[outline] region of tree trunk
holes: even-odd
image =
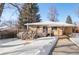
[[[0,3],[0,18],[1,16],[4,8],[4,4],[6,3]]]

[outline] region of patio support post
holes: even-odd
[[[29,27],[28,24],[27,22],[27,24],[27,31]]]
[[[51,29],[50,34],[51,37],[51,33],[52,29]],[[49,27],[51,28],[51,26]]]

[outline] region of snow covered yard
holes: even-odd
[[[79,33],[73,33],[71,38],[70,39],[71,41],[79,47]]]
[[[0,40],[0,55],[45,55],[49,54],[52,48],[54,48],[55,44],[56,44],[57,38],[53,37],[42,37],[44,38],[35,39],[37,40],[32,40],[30,43],[26,41],[19,39],[15,38],[9,39]]]

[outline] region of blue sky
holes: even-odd
[[[61,23],[61,21],[64,22],[65,22],[66,19],[69,14],[74,22],[79,22],[79,20],[77,19],[79,19],[75,12],[76,8],[79,7],[79,4],[76,3],[76,4],[69,3],[71,4],[65,3],[66,4],[62,3],[40,3],[39,6],[39,12],[41,16],[41,19],[43,19],[43,21],[48,21],[49,19],[48,18],[48,14],[49,8],[53,6],[56,7],[57,11],[59,15],[58,14],[58,19]],[[2,19],[0,20],[5,21],[12,20],[16,21],[18,16],[17,13],[18,13],[15,8],[6,8],[8,9],[4,9],[4,11],[2,15]]]
[[[53,6],[56,7],[57,11],[59,15],[58,16],[58,20],[64,22],[65,22],[66,19],[68,15],[70,15],[73,21],[76,22],[77,22],[79,18],[78,17],[76,13],[75,12],[76,8],[79,7],[79,4],[75,3],[77,4],[73,3],[75,4],[69,3],[71,4],[65,3],[50,3],[46,4],[39,4],[41,17],[43,18],[43,21],[48,20],[50,20],[48,18],[48,14],[49,8]]]

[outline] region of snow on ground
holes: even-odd
[[[59,39],[53,52],[51,53],[54,55],[79,55],[79,49],[73,42],[68,39]]]
[[[79,33],[73,33],[73,36],[69,39],[74,43],[79,47]]]
[[[0,40],[0,55],[34,55],[41,54],[39,55],[43,54],[42,55],[46,54],[50,54],[49,53],[52,48],[53,47],[54,47],[57,40],[55,37],[46,37],[48,38],[44,37],[39,39],[33,40],[29,43],[26,41],[19,39],[15,38],[9,39],[4,39]]]

